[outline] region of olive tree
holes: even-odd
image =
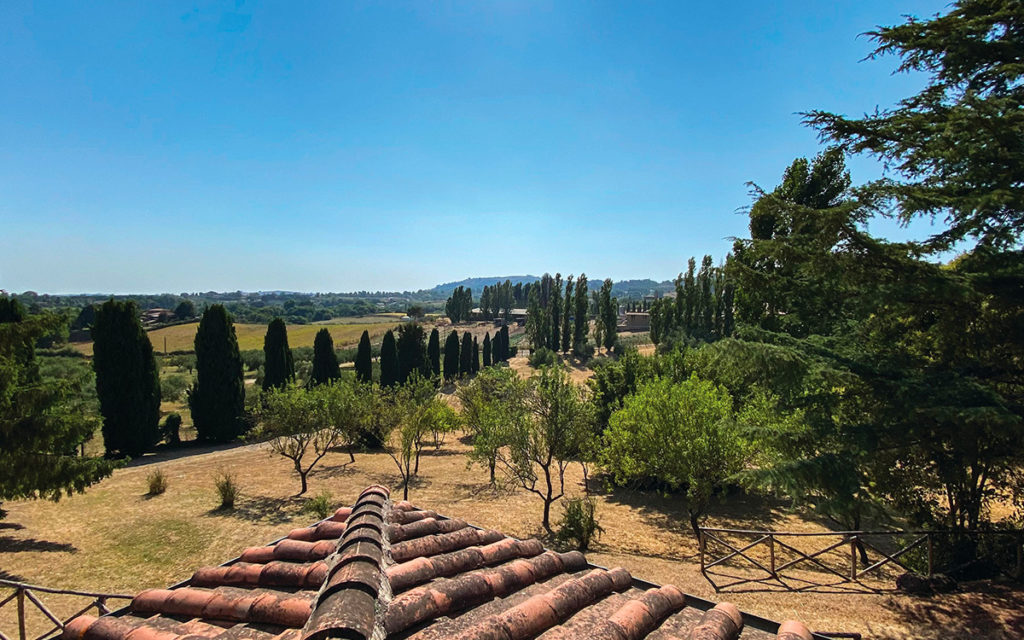
[[[471,461],[486,467],[489,472],[489,480],[492,485],[496,483],[496,470],[498,451],[505,445],[507,433],[512,425],[521,423],[526,417],[525,401],[528,390],[528,383],[520,378],[512,368],[487,367],[468,384],[458,387],[457,394],[461,405],[463,422],[473,438],[473,448],[469,455]]]

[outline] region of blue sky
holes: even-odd
[[[415,289],[466,277],[556,271],[617,278],[672,278],[692,255],[725,256],[732,236],[746,234],[747,180],[774,187],[791,159],[820,151],[814,132],[802,126],[798,112],[818,107],[857,116],[917,91],[923,78],[893,74],[895,59],[861,63],[873,44],[859,33],[909,14],[925,17],[946,9],[946,2],[871,0],[712,3],[682,2],[263,3],[79,2],[26,3],[8,0],[0,4],[0,283],[7,291],[130,292],[276,289],[326,291]],[[871,229],[892,239],[927,235],[928,222],[904,230],[888,221]],[[867,158],[850,162],[856,183],[877,176],[880,169]]]

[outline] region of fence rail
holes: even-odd
[[[87,613],[94,608],[102,615],[110,612],[106,601],[113,599],[131,600],[132,596],[126,595],[52,588],[0,579],[0,589],[13,589],[12,593],[0,599],[0,610],[13,602],[17,609],[17,617],[18,629],[17,636],[19,640],[41,640],[63,629],[66,625],[76,618]],[[44,604],[40,595],[41,593],[89,598],[88,604],[69,617],[61,618]],[[27,614],[26,601],[33,606],[47,618],[52,625],[48,630],[33,639],[29,636],[27,629]],[[0,631],[0,640],[11,640],[11,637]]]
[[[717,592],[758,585],[764,590],[804,591],[829,589],[879,592],[881,588],[866,583],[865,578],[884,579],[881,569],[898,567],[908,571],[914,571],[904,560],[906,554],[923,546],[927,549],[927,574],[930,579],[936,572],[935,543],[936,537],[1012,536],[1016,552],[1016,563],[1012,570],[1001,569],[1004,574],[1016,579],[1024,578],[1024,531],[870,531],[796,532],[731,529],[701,528],[699,532],[699,550],[701,573]],[[797,547],[794,539],[826,538],[825,544],[806,551]],[[730,563],[754,571],[754,577],[724,573],[723,568]],[[895,550],[886,551],[879,547],[878,538],[896,541]],[[810,572],[827,575],[831,582],[807,579]],[[845,566],[825,563],[826,556],[833,561],[838,560]],[[794,575],[792,571],[798,567],[805,572],[803,576]],[[736,542],[726,540],[727,536],[741,539]],[[729,582],[715,582],[725,577]]]

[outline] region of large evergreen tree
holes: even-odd
[[[599,293],[599,319],[602,327],[603,345],[606,349],[611,349],[617,340],[617,326],[618,316],[617,301],[611,295],[613,284],[611,279],[605,279]]]
[[[399,363],[399,382],[404,384],[413,372],[418,372],[421,377],[430,377],[430,364],[427,357],[425,342],[425,331],[419,323],[409,322],[400,326],[398,330],[397,348]]]
[[[357,353],[354,365],[357,379],[361,382],[368,383],[372,383],[372,353],[371,344],[368,331],[364,330],[359,341],[357,349]]]
[[[400,365],[395,337],[392,330],[388,330],[385,334],[382,341],[380,357],[380,383],[381,387],[390,387],[400,383]]]
[[[317,333],[314,340],[312,369],[309,384],[313,386],[327,383],[341,378],[337,355],[334,348],[333,338],[327,328],[322,328]]]
[[[93,368],[96,373],[96,387],[103,423],[104,444],[108,455],[116,454],[137,456],[152,449],[159,439],[160,395],[159,375],[151,343],[141,324],[139,310],[133,301],[116,301],[112,299],[102,305],[98,311],[91,332],[94,342]]]
[[[565,291],[562,305],[563,309],[561,321],[561,352],[567,352],[570,350],[572,341],[572,332],[571,321],[574,303],[573,294],[574,289],[573,284],[573,276],[569,275],[566,280]]]
[[[428,342],[427,353],[430,369],[430,375],[435,378],[439,377],[441,373],[440,364],[441,366],[440,355],[439,330],[436,327],[432,329]]]
[[[573,343],[573,349],[581,349],[586,345],[588,329],[589,292],[586,274],[581,274],[577,280],[575,287]]]
[[[471,373],[475,374],[479,372],[480,364],[480,352],[478,340],[475,335],[473,338],[472,354],[471,367]]]
[[[492,364],[492,342],[488,331],[483,341],[483,367],[490,367]]]
[[[294,381],[295,377],[293,356],[289,345],[286,324],[281,318],[274,318],[268,325],[264,340],[264,371],[262,387],[264,391],[273,388],[281,388]]]
[[[40,337],[52,331],[66,320],[54,315],[26,316],[18,301],[0,295],[0,500],[46,498],[56,500],[63,495],[83,491],[88,486],[110,475],[115,465],[111,460],[78,456],[78,448],[92,436],[96,426],[75,398],[86,382],[81,379],[46,379],[41,376],[35,359],[34,345]]]
[[[207,308],[200,321],[194,342],[196,361],[196,381],[189,393],[189,404],[198,439],[219,442],[231,441],[244,433],[247,427],[244,412],[245,393],[242,361],[239,351],[235,329],[230,315],[222,304],[214,304]]]
[[[463,333],[460,350],[459,371],[460,376],[464,377],[472,373],[472,365],[473,347],[472,334],[468,331]]]
[[[452,331],[449,335],[446,340],[444,355],[444,367],[443,374],[445,382],[450,382],[458,377],[460,359],[459,348],[459,339],[456,331]]]

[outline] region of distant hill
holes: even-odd
[[[459,281],[440,284],[430,289],[424,290],[422,292],[446,298],[459,286],[468,287],[473,289],[474,299],[478,298],[484,286],[490,286],[508,279],[514,285],[518,283],[532,283],[540,280],[540,276],[526,275],[519,276],[504,276],[467,278]]]
[[[503,276],[467,278],[459,281],[440,284],[430,289],[423,290],[418,293],[426,294],[432,298],[447,298],[459,286],[472,288],[474,300],[478,300],[484,286],[490,286],[508,279],[514,285],[518,283],[533,283],[539,281],[541,277],[530,275]],[[612,295],[621,299],[638,299],[651,294],[662,294],[674,290],[674,284],[669,280],[660,282],[649,279],[637,279],[614,282]],[[603,279],[589,278],[589,286],[592,290],[600,287]]]

